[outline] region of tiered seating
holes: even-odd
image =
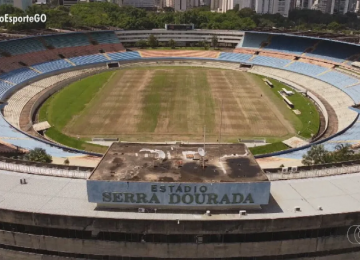
[[[288,60],[272,57],[258,55],[253,59],[250,62],[257,65],[270,66],[270,67],[281,68],[291,62],[292,61]]]
[[[117,61],[126,60],[137,59],[141,59],[141,57],[139,53],[135,51],[136,52],[126,52],[112,53],[108,53],[108,55],[112,60]]]
[[[68,157],[73,156],[76,154],[64,151],[63,150],[50,145],[29,137],[16,130],[9,125],[4,119],[1,115],[0,117],[0,138],[1,140],[12,144],[13,145],[27,149],[33,149],[38,147],[41,148],[45,149],[47,152],[53,156],[58,157]]]
[[[264,49],[276,51],[281,52],[288,52],[300,55],[301,54],[308,48],[314,45],[318,40],[304,37],[297,37],[282,35],[273,35],[271,39],[270,44],[264,48]]]
[[[0,80],[0,98],[1,100],[1,96],[8,90],[13,86],[5,82]]]
[[[312,52],[306,53],[306,56],[321,59],[330,60],[336,62],[341,63],[355,55],[360,55],[360,47],[357,45],[328,40],[324,40],[299,36],[287,35],[281,35],[262,33],[246,32],[242,44],[239,44],[238,48],[261,48],[263,43],[267,42],[270,44],[262,48],[265,50],[269,50],[300,55],[312,47],[316,47]]]
[[[355,55],[360,53],[360,47],[357,45],[350,44],[333,41],[321,41],[317,46],[313,52],[305,54],[308,56],[322,59],[326,59],[334,61],[340,63],[346,61],[344,60],[350,57],[350,56]]]
[[[2,75],[0,75],[0,78],[7,81],[17,84],[18,84],[27,80],[34,77],[39,75],[38,73],[30,69],[26,68],[22,68]]]
[[[97,54],[93,55],[83,56],[71,58],[68,60],[70,60],[77,65],[94,64],[92,63],[105,62],[109,60],[103,55],[99,54]]]
[[[222,52],[219,57],[219,58],[217,59],[222,60],[237,62],[245,62],[249,60],[252,56],[251,54],[236,53]]]
[[[30,99],[40,92],[49,87],[53,86],[53,85],[70,79],[88,74],[94,72],[99,71],[104,69],[105,67],[99,68],[94,68],[72,71],[63,73],[53,76],[42,79],[24,87],[12,95],[8,101],[8,105],[4,109],[4,115],[7,121],[14,126],[18,128],[21,126],[19,126],[20,116],[21,112]]]
[[[356,84],[359,80],[345,74],[340,73],[335,71],[331,71],[331,72],[324,73],[324,74],[317,77],[318,78],[321,80],[333,85],[339,88],[343,88],[350,85]]]
[[[35,38],[29,38],[25,39],[22,39],[6,41],[0,42],[0,50],[11,54],[12,55],[18,55],[27,53],[32,52],[34,52],[46,50],[42,43]]]
[[[99,43],[100,44],[121,43],[120,42],[118,38],[115,34],[114,32],[93,32],[95,33],[90,33],[92,39],[93,39]]]
[[[55,61],[47,62],[31,66],[34,68],[40,71],[45,73],[48,72],[59,70],[66,68],[72,67],[72,65],[68,62],[64,60],[59,60]]]
[[[56,48],[74,47],[77,46],[85,46],[90,44],[89,40],[85,34],[79,33],[72,33],[68,34],[64,34],[48,36],[43,37],[44,40],[50,45]]]
[[[220,52],[210,51],[204,51],[184,50],[175,50],[153,51],[149,51],[143,50],[145,51],[140,51],[142,58],[161,58],[159,57],[168,58],[172,57],[181,58],[202,58],[209,59],[209,58],[213,59],[218,57],[219,53]]]
[[[293,63],[292,63],[286,67],[286,70],[288,70],[299,73],[311,76],[315,76],[326,71],[328,69],[320,66],[307,63],[299,62],[295,62]]]
[[[263,33],[254,33],[246,32],[241,47],[248,48],[260,48],[262,43],[267,41],[269,37],[269,34]]]

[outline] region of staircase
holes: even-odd
[[[42,72],[30,66],[27,68],[29,68],[34,71],[40,74],[42,74]]]
[[[77,65],[70,60],[66,58],[63,59],[72,65],[72,66],[76,66]]]
[[[37,37],[38,40],[42,43],[45,48],[50,50],[55,49],[55,47],[49,44],[45,41],[46,40],[41,37]]]
[[[95,41],[89,33],[86,33],[86,35],[89,41],[92,45],[98,45],[99,44],[96,40]]]

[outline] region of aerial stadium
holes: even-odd
[[[255,32],[200,30],[153,30],[149,31],[97,31],[38,36],[0,42],[0,151],[26,151],[41,147],[54,158],[55,164],[38,163],[0,157],[0,259],[120,259],[302,259],[323,260],[360,259],[360,246],[358,237],[360,221],[359,165],[349,162],[310,167],[301,165],[301,158],[312,146],[320,144],[332,151],[339,144],[349,144],[355,147],[359,144],[358,106],[360,98],[360,46],[353,44],[311,37]],[[136,42],[148,38],[152,33],[160,43],[174,39],[180,47],[174,50],[132,49]],[[210,41],[215,34],[226,51],[181,49],[201,41]],[[63,165],[66,158],[71,165]]]

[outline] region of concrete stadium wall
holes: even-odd
[[[4,245],[21,247],[26,248],[34,248],[49,251],[58,251],[67,253],[96,255],[119,256],[144,257],[168,258],[212,258],[235,257],[250,257],[273,256],[287,255],[328,251],[358,247],[359,245],[350,243],[346,236],[336,236],[304,239],[260,242],[230,243],[206,243],[202,244],[192,243],[162,243],[140,242],[119,242],[99,240],[93,239],[93,240],[66,238],[60,238],[48,236],[42,236],[16,232],[0,231],[0,244]]]
[[[75,258],[65,257],[53,255],[47,255],[39,254],[28,252],[17,251],[13,250],[5,249],[0,248],[0,260],[85,260],[82,258]]]
[[[94,168],[93,167],[77,166],[66,165],[54,164],[43,163],[39,162],[35,162],[20,160],[10,158],[0,157],[0,162],[10,163],[22,165],[27,166],[35,166],[40,168],[59,169],[72,170],[87,171],[91,172]]]
[[[6,249],[4,249],[0,248],[0,260],[82,260],[85,258],[79,258],[65,257],[54,255],[48,255],[31,253],[27,252],[17,251]],[[293,260],[343,260],[356,259],[360,259],[360,253],[358,252],[352,252],[350,253],[338,254],[316,257],[308,256],[310,257],[290,258]],[[144,260],[146,259],[145,257]],[[154,259],[153,257],[152,260]]]
[[[348,227],[360,224],[360,214],[356,212],[350,213],[304,216],[299,215],[299,217],[279,218],[246,219],[246,216],[239,217],[239,220],[221,220],[221,215],[214,216],[214,219],[210,218],[191,221],[182,221],[180,213],[179,216],[179,222],[166,220],[166,218],[160,221],[149,220],[121,219],[121,215],[119,212],[119,218],[115,219],[107,218],[98,218],[58,215],[25,212],[0,209],[0,218],[1,222],[41,227],[66,229],[88,231],[120,232],[127,233],[142,234],[145,232],[148,234],[191,234],[195,235],[210,234],[247,234],[273,232],[292,231],[338,227]]]

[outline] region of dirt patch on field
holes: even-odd
[[[97,95],[96,98],[89,103],[86,110],[74,120],[66,127],[66,131],[72,135],[77,135],[81,132],[80,136],[107,135],[116,135],[120,133],[129,133],[136,132],[136,127],[138,119],[141,115],[142,101],[143,93],[151,78],[154,71],[145,71],[127,70],[125,71],[121,71],[115,74]]]
[[[206,125],[207,141],[218,141],[222,114],[222,131],[223,141],[235,140],[242,137],[282,137],[294,131],[290,123],[285,119],[277,108],[266,96],[257,82],[251,76],[244,72],[228,70],[193,68],[147,68],[138,69],[120,70],[109,80],[81,114],[66,127],[66,133],[73,136],[88,137],[116,137],[131,141],[162,141],[167,140],[200,141],[203,137],[203,127]]]
[[[214,96],[219,108],[221,107],[221,99],[223,104],[222,129],[223,135],[232,135],[236,134],[240,136],[282,136],[292,131],[291,125],[285,120],[281,114],[248,74],[229,71],[217,71],[208,74],[209,83],[213,92]],[[217,109],[217,125],[219,122],[221,109]]]

